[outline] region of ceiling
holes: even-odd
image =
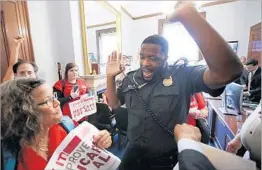
[[[173,11],[174,5],[178,2],[176,1],[106,1],[110,4],[117,9],[117,8],[119,5],[123,7],[126,11],[134,17],[139,17],[152,14],[159,13],[168,13]],[[195,2],[197,6],[199,6],[203,4],[209,3],[215,1],[194,1],[194,4]]]
[[[173,11],[174,5],[179,1],[106,1],[107,5],[108,4],[117,10],[122,12],[128,13],[131,18],[135,19],[140,17],[140,19],[148,15],[163,13],[169,13]],[[100,24],[105,23],[109,23],[115,21],[116,21],[116,17],[114,13],[105,8],[100,4],[98,2],[92,1],[84,1],[85,6],[86,22],[87,26]],[[197,7],[205,5],[209,6],[210,5],[216,5],[219,3],[234,2],[231,0],[217,0],[215,1],[193,1],[196,5]],[[121,11],[121,7],[124,9]]]
[[[84,1],[85,12],[85,16],[86,24],[87,26],[94,25],[116,21],[116,15],[106,9],[98,3],[97,3],[94,1]]]

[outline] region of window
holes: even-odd
[[[110,29],[101,30],[97,31],[97,37],[98,41],[97,45],[98,55],[99,73],[102,74],[106,74],[106,65],[108,57],[112,52],[112,51],[117,50],[116,35],[116,29],[114,28],[108,28]]]
[[[194,40],[181,23],[173,23],[171,24],[164,24],[163,27],[163,38],[164,36],[167,40],[169,44],[169,54],[168,63],[171,64],[172,64],[179,59],[179,58],[184,57],[188,58],[188,60],[193,61],[198,61],[199,59],[199,49],[195,41]]]

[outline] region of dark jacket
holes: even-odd
[[[252,76],[250,88],[250,95],[249,97],[250,101],[259,103],[261,98],[261,67],[258,67],[258,68],[254,75]],[[248,86],[248,80],[247,78],[246,86]]]
[[[206,156],[199,152],[194,150],[189,149],[185,149],[187,150],[183,150],[180,154],[179,152],[178,158],[179,166],[179,170],[216,170],[216,169],[208,159]]]

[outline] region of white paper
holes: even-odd
[[[93,145],[93,136],[98,134],[99,130],[88,122],[84,122],[76,128],[71,131],[58,147],[55,151],[48,163],[45,170],[99,170],[113,170],[117,169],[120,163],[120,159],[111,153],[104,149],[101,149]]]
[[[82,95],[80,99],[69,103],[70,113],[71,111],[71,116],[73,120],[78,121],[82,119],[82,118],[95,113],[97,112],[96,103],[95,97],[93,96],[88,96],[88,94]]]

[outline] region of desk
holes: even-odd
[[[226,115],[222,113],[219,109],[221,106],[222,101],[221,100],[217,100],[207,99],[208,115],[208,122],[211,128],[211,136],[217,148],[225,150],[228,142],[230,142],[240,130],[243,124],[247,117],[245,112],[243,114],[238,116]]]

